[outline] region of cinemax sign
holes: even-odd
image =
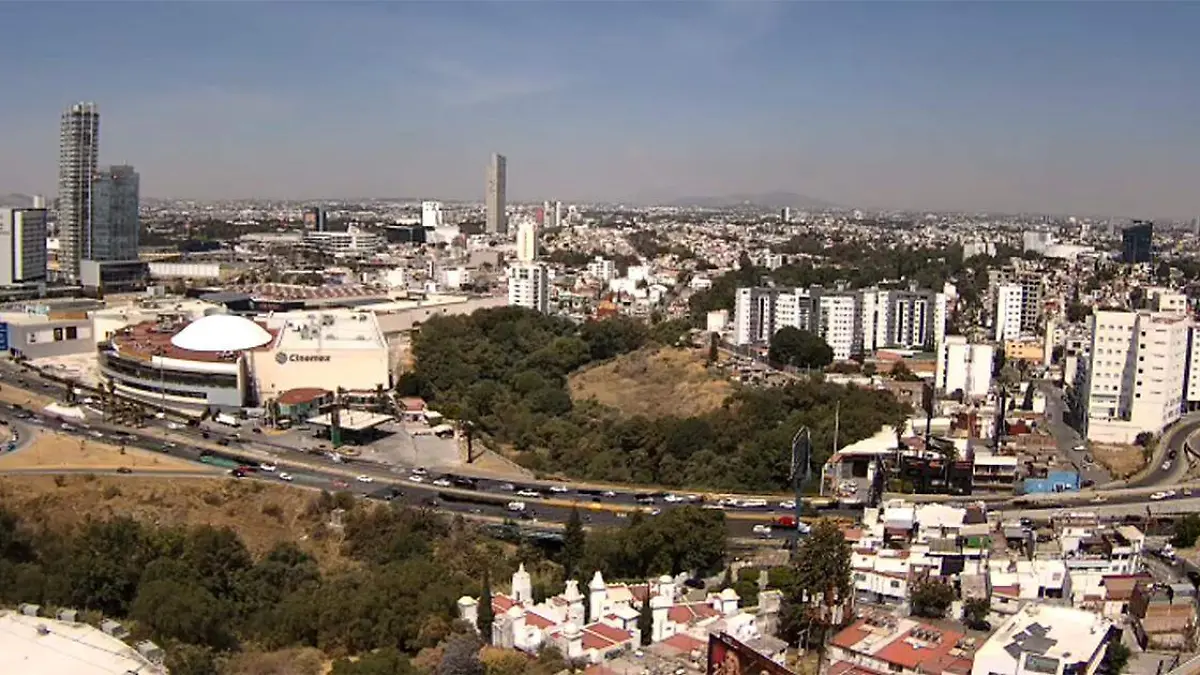
[[[281,365],[291,362],[329,362],[331,359],[330,355],[322,355],[318,354],[314,355],[304,354],[289,354],[281,352],[275,356],[276,362]]]

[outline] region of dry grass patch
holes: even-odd
[[[0,470],[37,469],[79,469],[114,470],[121,467],[126,467],[140,471],[201,471],[207,469],[203,465],[162,454],[134,448],[121,448],[98,440],[71,437],[60,434],[43,432],[38,434],[29,446],[0,456]]]
[[[252,553],[259,556],[281,542],[292,541],[315,557],[325,570],[353,564],[340,554],[341,535],[325,525],[326,517],[314,514],[309,508],[319,493],[256,481],[227,478],[158,478],[151,476],[99,476],[78,474],[74,475],[13,475],[0,477],[0,501],[16,513],[37,513],[36,524],[56,528],[69,528],[89,517],[104,519],[123,516],[159,526],[208,525],[230,528],[237,532]]]
[[[1142,447],[1133,445],[1107,444],[1091,444],[1090,451],[1097,463],[1105,467],[1115,479],[1122,479],[1130,477],[1145,467],[1146,459]]]
[[[222,675],[320,675],[329,671],[329,661],[322,652],[313,648],[298,648],[267,652],[251,651],[238,653],[227,660],[221,668]]]
[[[682,417],[699,415],[720,407],[733,390],[733,385],[723,378],[709,371],[705,364],[707,350],[655,348],[640,350],[575,374],[568,379],[570,392],[574,400],[594,400],[630,416],[643,415],[651,418],[672,415]]]

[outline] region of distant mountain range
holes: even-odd
[[[811,210],[838,208],[837,204],[791,192],[774,191],[765,193],[745,194],[735,194],[711,197],[688,197],[672,200],[670,205],[683,207],[690,206],[704,208],[727,208],[739,206],[751,206],[770,209],[781,209],[787,207]]]

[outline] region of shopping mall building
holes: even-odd
[[[305,388],[344,389],[350,392],[366,392],[391,385],[388,348],[374,313],[352,310],[266,314],[252,319],[228,314],[213,314],[190,321],[167,316],[130,325],[113,332],[99,347],[98,366],[102,379],[111,383],[119,394],[185,413],[198,414],[206,409],[231,410],[260,406],[288,391]]]

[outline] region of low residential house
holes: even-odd
[[[974,640],[959,632],[947,630],[906,618],[898,618],[890,615],[871,613],[834,635],[829,642],[822,675],[967,675],[971,670]]]
[[[1156,584],[1142,580],[1135,587],[1129,603],[1132,630],[1139,643],[1144,649],[1190,651],[1195,648],[1197,633],[1197,600],[1196,589],[1189,584]]]
[[[652,618],[652,643],[658,643],[677,635],[688,635],[705,640],[709,632],[724,632],[744,642],[751,642],[765,636],[759,627],[778,623],[771,613],[779,610],[778,594],[767,593],[756,614],[740,609],[740,598],[732,588],[709,594],[704,601],[685,601],[680,583],[668,576],[642,585],[607,584],[598,571],[589,583],[586,597],[580,590],[577,581],[569,580],[563,593],[539,603],[533,602],[531,577],[522,564],[513,576],[510,594],[498,593],[491,598],[494,616],[492,644],[534,653],[546,645],[555,645],[569,658],[598,663],[637,648],[641,639],[638,621],[643,603],[650,603]],[[478,626],[478,599],[465,596],[458,601],[459,617],[471,625]]]
[[[1096,572],[1108,575],[1136,574],[1144,570],[1142,559],[1145,541],[1145,535],[1135,527],[1127,525],[1114,527],[1087,523],[1068,523],[1058,528],[1056,541],[1058,552],[1072,574],[1079,572]]]
[[[1110,575],[1078,571],[1071,574],[1071,595],[1072,603],[1075,607],[1100,614],[1106,618],[1118,621],[1129,614],[1129,605],[1137,583],[1153,581],[1148,573],[1125,575]]]
[[[988,569],[993,611],[1003,614],[1013,614],[1029,602],[1044,599],[1060,599],[1070,596],[1070,579],[1065,564],[1060,560],[1011,560],[995,559],[988,562]]]
[[[1109,641],[1117,634],[1112,622],[1093,613],[1068,607],[1030,603],[1004,621],[999,627],[975,653],[970,675],[1094,675],[1100,667]]]

